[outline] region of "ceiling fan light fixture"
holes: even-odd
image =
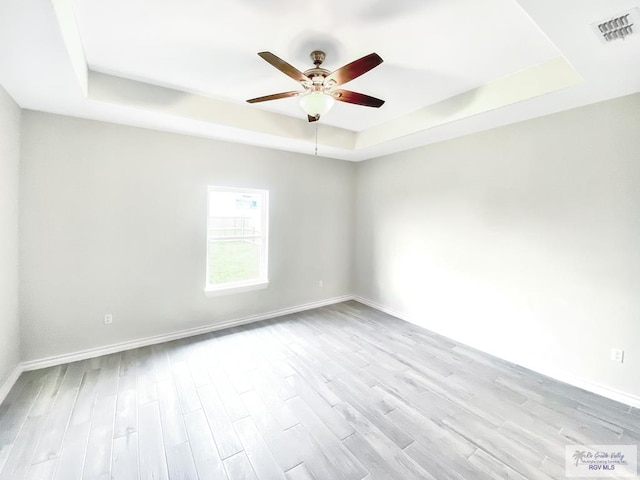
[[[301,108],[308,116],[313,117],[323,116],[331,109],[335,102],[335,99],[329,94],[322,92],[311,92],[301,96],[299,103]]]
[[[366,73],[383,62],[382,58],[374,52],[345,65],[335,71],[331,72],[321,66],[325,58],[324,52],[317,50],[312,52],[311,57],[314,63],[314,67],[302,72],[269,51],[258,52],[259,56],[283,73],[297,81],[303,87],[303,91],[291,91],[268,95],[247,100],[248,103],[256,103],[296,96],[300,96],[299,105],[307,115],[309,122],[316,122],[331,109],[336,100],[342,102],[369,107],[380,108],[385,102],[383,100],[356,92],[334,88],[350,81]]]

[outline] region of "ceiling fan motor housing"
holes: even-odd
[[[322,51],[317,50],[312,52],[311,52],[310,56],[314,65],[317,67],[323,63],[326,57],[325,53]]]

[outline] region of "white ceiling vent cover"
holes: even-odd
[[[603,43],[608,43],[614,40],[623,39],[632,35],[637,34],[640,29],[640,11],[637,7],[630,10],[619,14],[613,17],[598,21],[592,24],[592,26]]]

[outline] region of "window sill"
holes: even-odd
[[[219,287],[206,287],[204,291],[206,297],[213,297],[247,292],[249,291],[258,290],[267,288],[269,284],[269,280],[259,280],[254,282],[232,284]]]

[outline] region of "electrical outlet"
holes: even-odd
[[[105,314],[104,317],[104,323],[105,325],[110,324],[113,322],[113,315],[111,314]]]
[[[612,347],[611,354],[611,360],[612,360],[619,363],[623,363],[624,359],[624,350],[613,348]]]
[[[323,280],[319,280],[318,285],[321,289],[324,285]]]

